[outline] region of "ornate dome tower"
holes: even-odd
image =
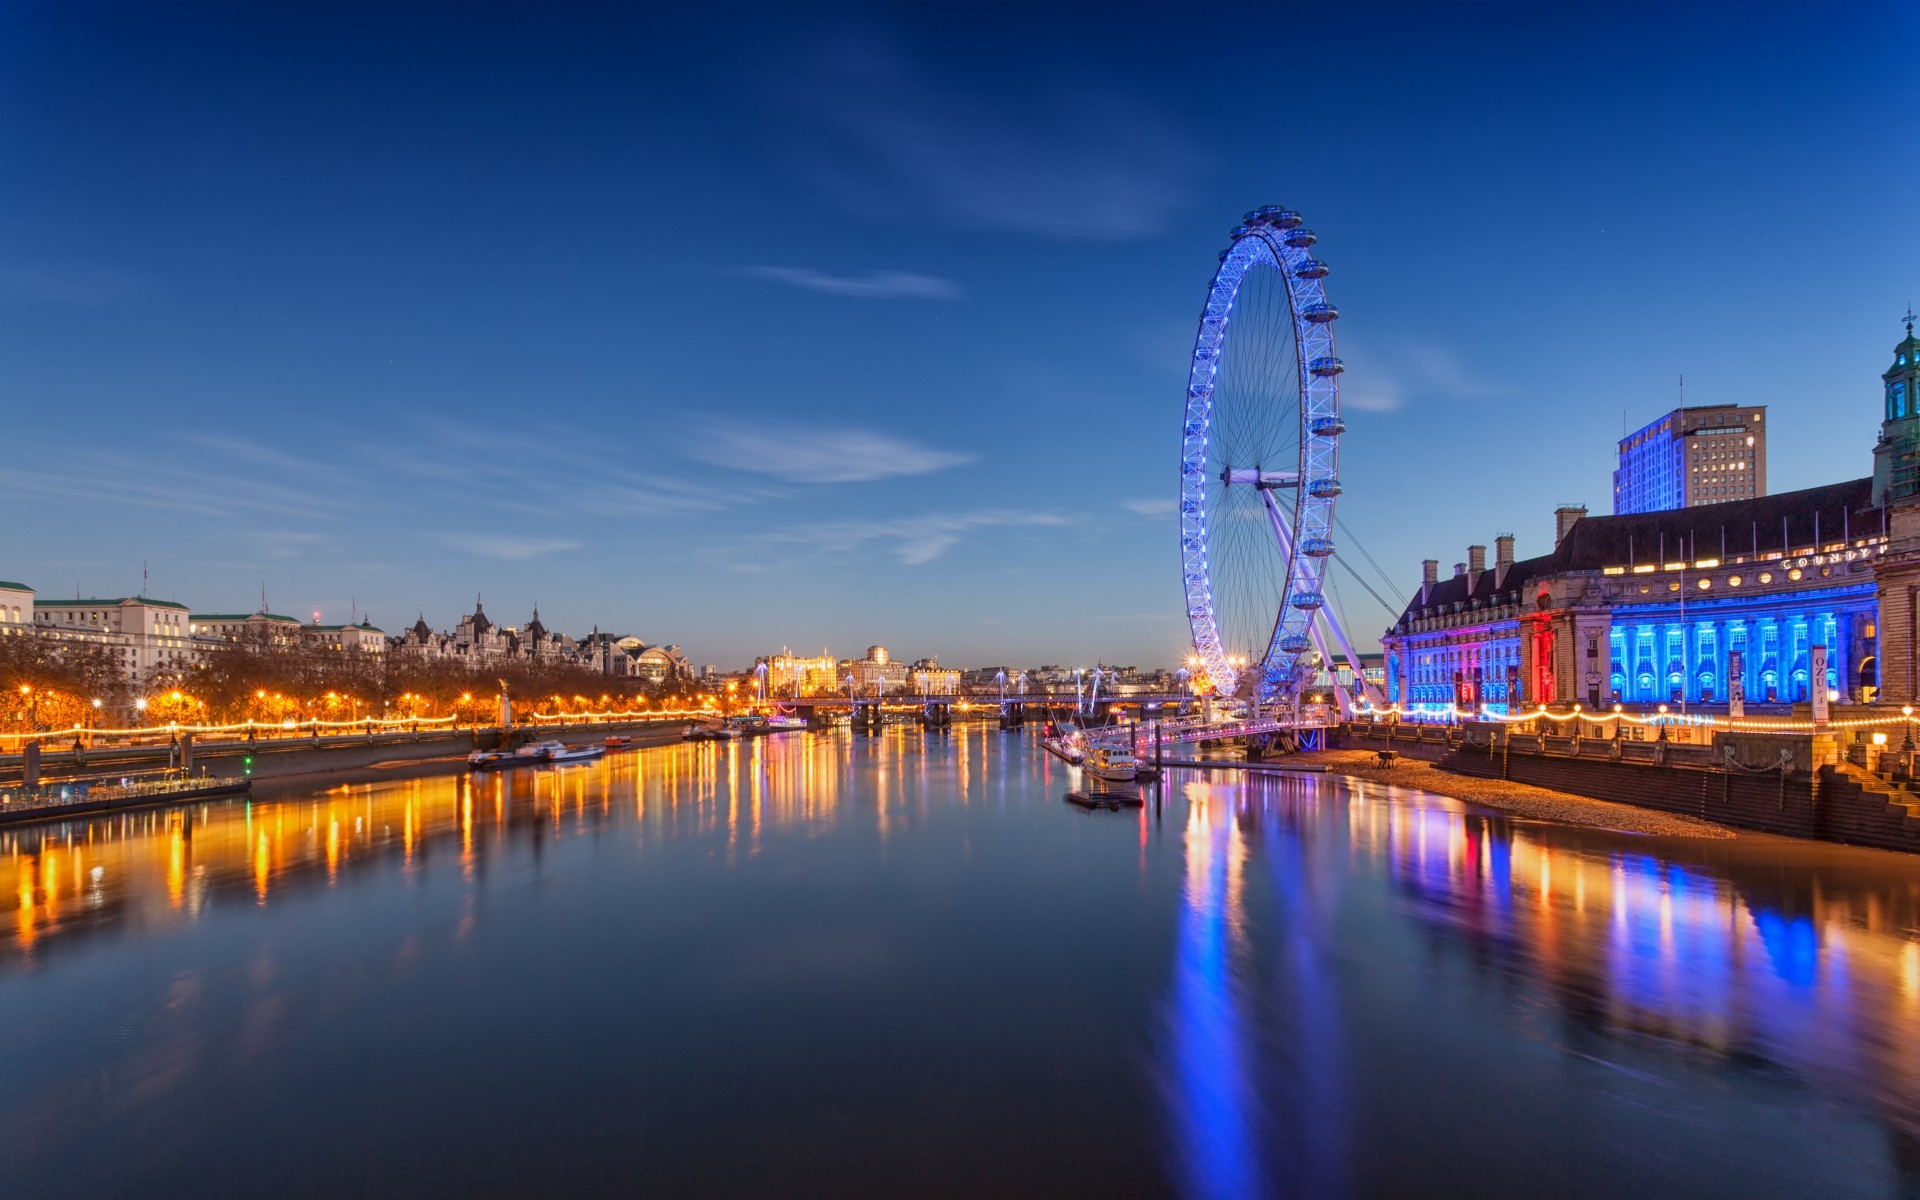
[[[1872,496],[1876,504],[1898,503],[1920,495],[1920,338],[1914,335],[1915,316],[1909,307],[1905,339],[1895,346],[1893,363],[1883,375],[1884,405],[1882,434],[1874,450],[1875,464]]]

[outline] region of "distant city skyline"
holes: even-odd
[[[1173,516],[1180,402],[1199,301],[1238,214],[1264,202],[1296,207],[1320,234],[1345,362],[1341,518],[1407,596],[1420,566],[1512,529],[1523,559],[1551,548],[1556,505],[1608,511],[1619,437],[1684,402],[1768,406],[1768,490],[1786,492],[1870,475],[1887,357],[1920,286],[1910,207],[1914,6],[1612,6],[1329,8],[1253,22],[1248,8],[1025,8],[983,20],[980,8],[475,9],[126,7],[12,6],[0,12],[0,411],[7,413],[0,575],[58,597],[150,594],[219,613],[254,609],[264,585],[278,612],[449,629],[482,593],[492,614],[681,645],[692,662],[735,666],[782,644],[852,654],[875,642],[959,667],[995,661],[1176,664],[1187,651]],[[1333,598],[1367,652],[1392,616],[1336,575]]]

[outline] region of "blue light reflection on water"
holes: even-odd
[[[1189,812],[1185,832],[1185,879],[1174,970],[1172,1001],[1167,1018],[1173,1046],[1173,1116],[1182,1180],[1188,1195],[1207,1198],[1258,1195],[1265,1188],[1251,1127],[1256,1098],[1244,1056],[1246,1038],[1239,1011],[1234,956],[1244,932],[1245,914],[1238,909],[1243,897],[1245,851],[1232,821],[1210,822],[1206,785],[1195,785],[1188,790]]]

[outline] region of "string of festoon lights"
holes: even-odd
[[[1828,720],[1825,724],[1807,720],[1756,718],[1737,719],[1710,714],[1672,714],[1664,704],[1657,713],[1640,716],[1625,713],[1618,704],[1611,710],[1587,711],[1577,703],[1570,712],[1550,712],[1543,704],[1530,713],[1504,714],[1483,709],[1477,712],[1452,705],[1406,708],[1397,704],[1383,707],[1363,703],[1355,707],[1357,716],[1369,719],[1403,718],[1415,722],[1442,720],[1472,720],[1514,724],[1545,719],[1561,724],[1580,722],[1599,724],[1614,722],[1639,726],[1672,726],[1681,725],[1754,732],[1795,732],[1822,729],[1866,729],[1911,723],[1914,713],[1913,706],[1904,706],[1898,715]]]
[[[432,728],[449,728],[464,719],[456,714],[436,717],[364,718],[333,720],[319,718],[210,724],[172,722],[130,727],[81,726],[26,732],[0,732],[0,740],[20,742],[31,740],[76,737],[152,736],[158,734],[285,733],[329,729],[363,731]],[[713,708],[678,710],[638,710],[593,713],[527,714],[527,719],[534,721],[598,721],[638,718],[671,719],[713,715]]]
[[[690,717],[711,716],[717,711],[710,706],[693,709],[673,710],[628,710],[616,712],[598,712],[545,714],[539,713],[527,714],[527,719],[534,721],[598,721],[641,718],[662,719],[674,719]]]

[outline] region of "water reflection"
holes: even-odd
[[[759,853],[766,831],[805,827],[814,835],[833,827],[855,749],[846,739],[808,738],[777,749],[763,741],[661,748],[641,754],[618,755],[580,766],[349,784],[313,795],[262,783],[252,803],[215,803],[0,830],[0,860],[16,879],[6,897],[13,936],[0,945],[0,972],[28,967],[61,941],[134,919],[153,931],[192,921],[212,898],[243,889],[261,907],[314,887],[332,888],[391,859],[411,871],[446,848],[456,851],[463,876],[471,882],[513,838],[538,846],[548,837],[589,835],[614,823],[616,802],[632,819],[641,841],[721,833],[729,860]],[[881,802],[879,820],[884,835],[887,805]]]
[[[1182,907],[1165,1023],[1173,1152],[1186,1195],[1227,1197],[1271,1190],[1319,1196],[1395,1193],[1420,1182],[1368,1164],[1368,1152],[1350,1147],[1352,1123],[1383,1103],[1368,1088],[1429,1089],[1403,1061],[1382,1081],[1349,1059],[1382,1028],[1355,1028],[1354,1013],[1382,1007],[1369,986],[1430,987],[1432,1005],[1474,1004],[1448,995],[1458,963],[1504,990],[1501,1035],[1521,1038],[1554,1059],[1596,1064],[1655,1088],[1694,1088],[1705,1075],[1842,1100],[1884,1127],[1890,1169],[1912,1188],[1920,1128],[1920,863],[1901,856],[1767,838],[1709,841],[1654,839],[1525,823],[1374,785],[1280,778],[1186,783]],[[1429,960],[1395,963],[1385,979],[1355,937],[1392,941],[1409,920]],[[1421,1005],[1394,1005],[1434,1040],[1456,1036]],[[1370,880],[1388,888],[1386,922],[1367,893]],[[1271,894],[1250,902],[1248,879],[1262,879]],[[1464,1099],[1478,1087],[1440,1086]],[[1869,1174],[1849,1181],[1876,1195]]]
[[[939,1178],[955,1193],[1373,1196],[1531,1194],[1886,1194],[1920,1158],[1920,860],[1770,839],[1662,840],[1515,822],[1441,799],[1333,779],[1176,775],[1142,811],[1086,814],[1060,802],[1077,779],[1019,736],[962,729],[666,747],[574,767],[259,791],[256,800],[2,830],[0,1022],[0,1183],[27,1195],[109,1144],[123,1157],[71,1182],[138,1194],[136,1163],[216,1163],[208,1191],[234,1190],[243,1165],[295,1171],[282,1131],[312,1120],[310,1095],[355,1095],[329,1115],[410,1194],[463,1194],[444,1164],[471,1160],[496,1189],[637,1195],[719,1173],[714,1191],[912,1194]],[[253,1138],[194,1120],[215,1105]],[[387,1150],[377,1132],[401,1121],[410,1133]],[[629,1129],[658,1131],[639,1154],[623,1138]]]

